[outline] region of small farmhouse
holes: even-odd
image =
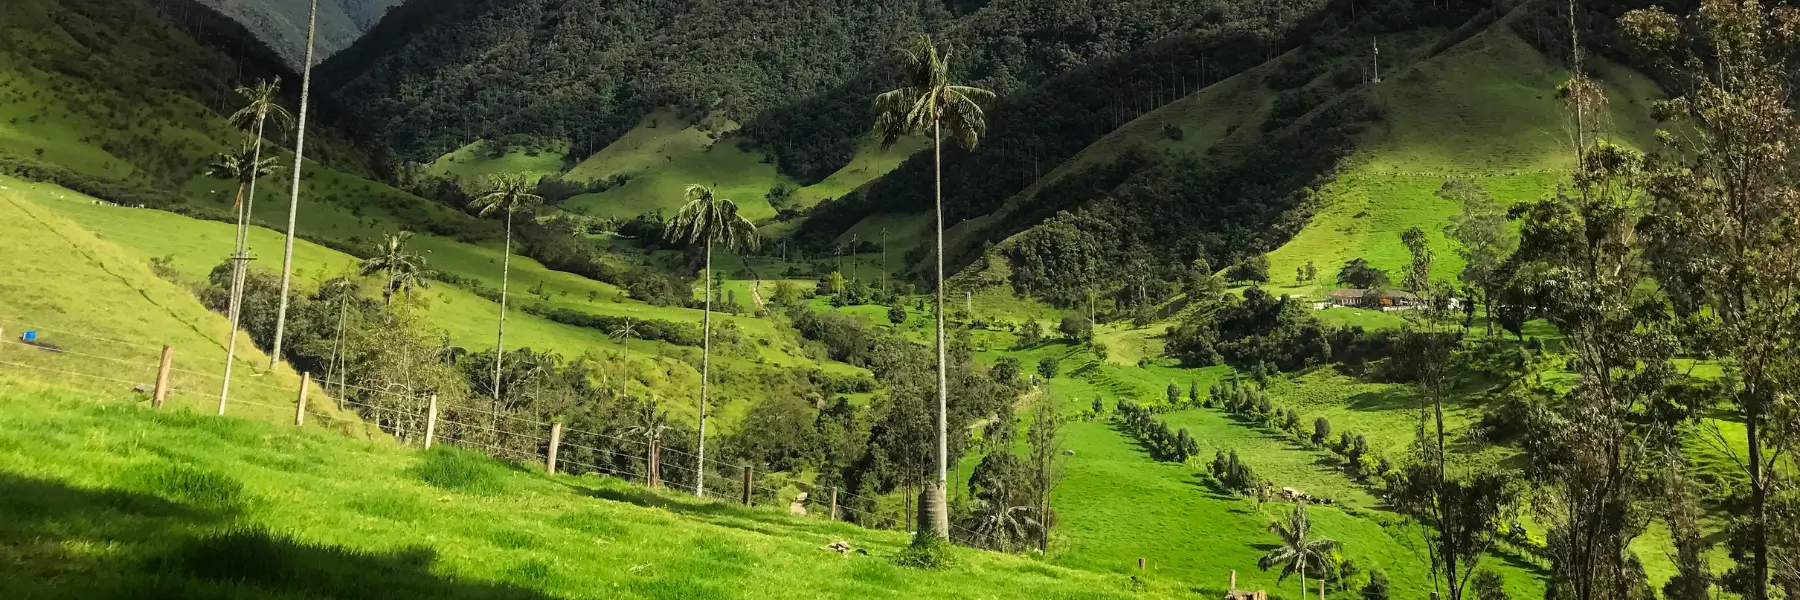
[[[1330,304],[1337,306],[1376,309],[1403,308],[1415,307],[1421,304],[1421,298],[1415,294],[1400,290],[1373,290],[1350,288],[1335,290],[1329,293]]]

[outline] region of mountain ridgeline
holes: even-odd
[[[1044,0],[996,1],[974,12],[959,13],[934,0],[906,2],[647,2],[612,3],[589,0],[447,0],[403,5],[355,45],[326,62],[321,77],[324,88],[372,121],[387,124],[389,141],[404,157],[427,160],[478,138],[523,134],[570,140],[572,157],[592,154],[658,107],[674,106],[691,113],[715,111],[745,124],[749,139],[771,151],[781,169],[805,182],[817,181],[847,163],[872,121],[868,106],[873,95],[895,85],[894,50],[904,36],[928,31],[948,40],[965,80],[1008,96],[1026,92],[1056,77],[1093,63],[1139,51],[1180,35],[1232,40],[1259,57],[1284,31],[1324,3],[1318,0],[1176,2],[1172,0],[1139,0],[1099,4]],[[1232,72],[1227,60],[1196,74],[1197,64],[1172,64],[1168,94],[1198,78],[1220,78]]]
[[[241,23],[278,54],[287,65],[298,70],[304,60],[310,10],[314,2],[307,0],[199,0],[217,11]],[[319,60],[349,45],[382,18],[390,8],[400,4],[402,0],[317,0],[318,12],[316,26],[314,60]],[[420,0],[427,4],[432,0]]]
[[[1164,264],[1170,280],[1197,255],[1220,265],[1275,248],[1304,223],[1306,191],[1353,149],[1358,132],[1381,117],[1365,96],[1372,37],[1401,39],[1383,58],[1394,69],[1441,51],[1519,7],[1517,2],[1404,0],[1132,1],[1094,5],[1053,0],[999,1],[976,7],[935,2],[602,3],[591,0],[441,0],[406,4],[321,68],[322,90],[378,129],[384,141],[407,160],[425,161],[479,139],[530,137],[569,141],[568,159],[578,161],[611,143],[657,109],[674,107],[685,116],[720,115],[744,124],[736,144],[764,149],[784,174],[804,183],[817,182],[849,162],[871,126],[870,98],[897,83],[893,49],[912,32],[933,32],[952,50],[961,81],[998,92],[981,148],[944,150],[946,224],[964,223],[945,257],[957,268],[977,261],[984,249],[1053,217],[1080,220],[1086,240],[1038,240],[1094,248],[1086,264]],[[1175,150],[1142,144],[1050,174],[1086,148],[1133,120],[1253,69],[1268,105],[1243,107],[1252,117],[1201,147]],[[809,210],[795,240],[816,252],[831,252],[843,233],[870,214],[928,210],[932,162],[923,152],[865,187]],[[1115,276],[1086,272],[1060,274],[1061,282],[1016,280],[1019,288],[1061,304]],[[1184,134],[1172,123],[1163,136],[1177,140]],[[908,264],[927,257],[915,249]]]

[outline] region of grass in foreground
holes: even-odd
[[[1046,565],[1024,558],[958,549],[948,570],[900,568],[893,559],[906,544],[906,535],[787,515],[783,510],[739,507],[646,490],[611,478],[548,476],[443,447],[424,452],[395,447],[390,441],[353,441],[323,430],[141,408],[121,399],[73,392],[8,375],[0,379],[0,507],[10,517],[0,524],[0,597],[19,598],[318,598],[911,598],[1174,598],[1177,588],[1151,581],[1147,590],[1129,593],[1127,577]],[[820,546],[844,539],[869,552],[840,555]]]

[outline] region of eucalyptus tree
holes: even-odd
[[[920,501],[928,508],[933,533],[943,540],[949,537],[948,507],[946,498],[948,462],[947,358],[944,310],[942,171],[941,148],[946,135],[972,151],[986,132],[985,113],[981,105],[992,102],[996,94],[985,89],[957,84],[952,81],[951,54],[941,50],[928,34],[918,34],[900,49],[903,72],[903,86],[880,94],[874,99],[875,129],[885,148],[908,136],[930,135],[933,149],[936,228],[936,328],[938,424],[936,483],[925,492],[931,502]]]
[[[710,355],[712,287],[712,250],[716,243],[729,251],[753,251],[761,245],[755,225],[740,215],[735,202],[717,196],[712,188],[696,184],[685,189],[686,202],[666,225],[664,235],[669,240],[689,245],[700,245],[704,247],[705,265],[702,279],[704,294],[702,381],[700,401],[699,440],[696,455],[696,496],[704,496],[706,418],[710,379]]]
[[[1792,65],[1800,46],[1800,10],[1789,6],[1767,7],[1760,0],[1703,0],[1694,15],[1683,20],[1658,8],[1635,10],[1621,18],[1621,25],[1679,85],[1680,95],[1658,104],[1656,113],[1675,125],[1658,137],[1668,147],[1653,156],[1649,166],[1649,254],[1677,309],[1707,323],[1728,385],[1724,388],[1742,416],[1745,455],[1739,462],[1749,480],[1744,517],[1733,529],[1733,543],[1745,554],[1726,578],[1727,588],[1749,600],[1769,600],[1771,573],[1782,570],[1783,540],[1792,545],[1792,522],[1776,514],[1793,500],[1783,500],[1783,473],[1794,473],[1800,433],[1800,366],[1794,359],[1793,342],[1800,334],[1800,226],[1800,118],[1792,104],[1795,91]]]
[[[504,353],[504,333],[509,275],[512,225],[515,212],[528,211],[542,202],[543,198],[534,193],[535,186],[524,173],[490,175],[486,190],[471,201],[471,207],[479,210],[479,216],[485,218],[497,211],[505,212],[506,232],[503,253],[503,265],[497,346],[495,355],[494,376],[492,395],[496,408],[501,396],[501,376]]]
[[[274,340],[271,351],[269,368],[273,369],[281,358],[289,302],[290,284],[299,192],[303,162],[307,115],[310,92],[311,73],[318,12],[318,0],[312,0],[303,68],[302,86],[294,152],[294,162],[291,179],[290,199],[281,278],[279,303]]]

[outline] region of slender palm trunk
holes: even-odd
[[[494,425],[494,429],[498,429],[498,416],[501,393],[502,370],[504,350],[504,328],[506,311],[510,256],[510,242],[512,222],[512,209],[509,205],[507,209],[505,244],[503,254],[503,273],[495,364],[495,374],[493,384],[493,404],[494,414],[492,420]]]
[[[343,408],[342,402],[344,395],[342,355],[342,345],[348,298],[347,290],[340,290],[340,313],[337,323],[336,339],[334,340],[330,371],[328,372],[326,382],[327,386],[333,379],[333,375],[336,375],[339,382],[338,390],[339,410]]]
[[[706,242],[703,290],[704,299],[703,334],[702,387],[700,399],[699,441],[696,456],[696,480],[695,493],[697,497],[704,497],[705,453],[706,419],[710,376],[710,316],[711,294],[711,255],[712,243],[710,236]]]
[[[227,405],[238,330],[241,322],[242,302],[247,256],[247,232],[255,195],[255,186],[258,174],[263,133],[263,118],[259,116],[255,132],[253,158],[249,166],[251,174],[248,190],[249,197],[242,202],[238,226],[237,250],[234,258],[233,283],[231,292],[230,327],[228,332],[227,355],[222,382],[217,414],[224,415]]]
[[[934,502],[931,527],[938,536],[945,539],[949,538],[946,494],[947,486],[947,361],[944,305],[945,299],[945,287],[943,270],[944,236],[944,222],[942,202],[941,161],[941,124],[934,120],[933,131],[935,211],[937,224],[936,251],[936,346],[938,366],[937,373],[937,408],[938,426],[936,482],[931,492]],[[924,530],[924,524],[920,524],[920,529]]]
[[[303,69],[303,84],[298,119],[290,199],[275,336],[271,352],[269,368],[274,369],[281,359],[285,327],[285,319],[289,304],[289,293],[295,232],[305,137],[307,113],[310,90],[310,75],[313,59],[314,39],[316,30],[317,0],[313,0],[311,4],[305,62]]]

